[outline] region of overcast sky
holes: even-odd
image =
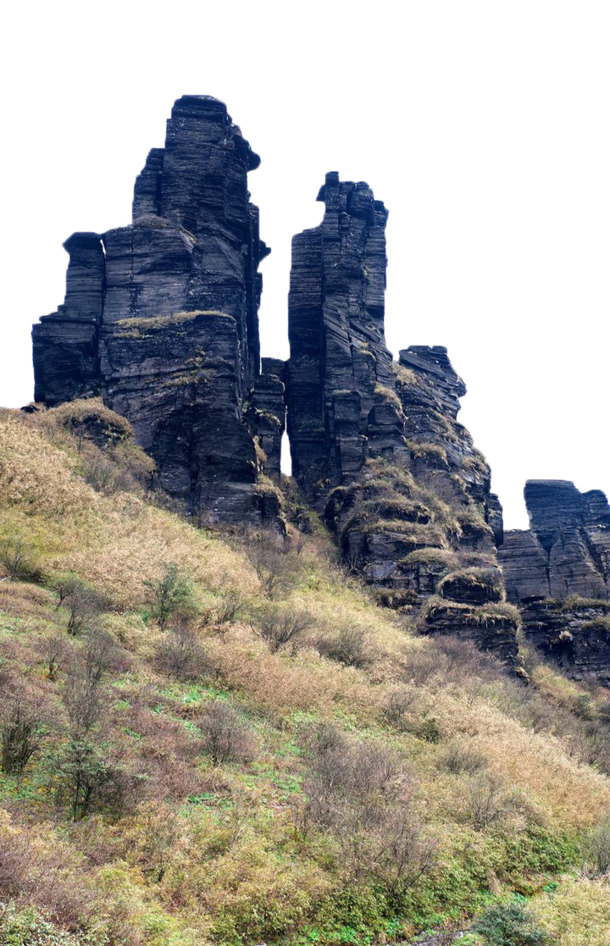
[[[522,492],[526,478],[572,478],[580,489],[610,489],[609,385],[610,239],[610,3],[593,0],[405,0],[401,3],[309,2],[138,2],[19,4],[4,16],[2,63],[2,321],[0,331],[0,405],[20,406],[33,398],[30,325],[63,301],[67,256],[61,244],[75,230],[102,231],[129,223],[134,180],[150,147],[163,145],[165,126],[173,101],[183,94],[212,94],[224,101],[263,162],[250,176],[251,197],[261,207],[261,234],[273,252],[262,265],[264,280],[261,329],[263,354],[287,357],[287,298],[292,234],[320,222],[322,206],[314,201],[326,171],[337,170],[343,180],[366,180],[389,209],[386,332],[393,352],[412,344],[444,344],[468,387],[460,417],[492,465],[494,487],[503,502],[507,527],[527,527]]]

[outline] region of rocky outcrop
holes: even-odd
[[[35,399],[51,405],[79,397],[101,396],[108,406],[130,419],[138,441],[156,461],[161,485],[191,513],[211,521],[242,521],[259,516],[256,495],[257,463],[252,433],[244,418],[244,404],[259,375],[258,307],[262,288],[258,264],[268,251],[259,238],[258,209],[250,203],[246,175],[260,163],[221,102],[206,96],[184,96],[175,103],[167,127],[165,147],[152,150],[134,187],[133,224],[100,234],[76,233],[64,245],[70,255],[65,303],[33,328]]]
[[[525,635],[542,651],[576,676],[593,673],[606,683],[610,678],[610,505],[601,490],[581,493],[570,481],[528,481],[524,490],[531,526],[530,531],[508,531],[498,552],[509,599],[522,608]]]
[[[337,173],[329,174],[318,198],[326,205],[322,225],[294,237],[289,310],[290,359],[286,376],[289,436],[295,477],[310,500],[314,502],[335,534],[347,561],[373,588],[380,602],[417,612],[437,594],[444,579],[444,598],[422,612],[422,630],[432,633],[456,632],[513,664],[517,653],[516,632],[518,613],[505,605],[495,555],[495,537],[502,535],[501,506],[490,490],[490,469],[456,416],[466,387],[451,366],[445,347],[414,346],[401,352],[398,364],[393,363],[384,336],[385,241],[386,209],[365,183],[340,182]],[[466,604],[463,598],[472,568],[496,574],[494,592],[479,583]]]
[[[405,457],[397,399],[393,390],[392,358],[384,342],[384,297],[386,268],[385,235],[387,211],[365,183],[340,182],[338,174],[329,172],[317,198],[326,206],[321,226],[294,236],[289,302],[290,360],[288,366],[288,421],[293,473],[309,496],[317,500],[326,493],[329,485],[339,485],[356,476],[367,457],[373,453],[392,458],[395,452]]]
[[[567,599],[563,602],[550,599],[530,598],[522,604],[523,625],[526,636],[538,649],[571,676],[580,679],[587,676],[593,676],[606,686],[610,686],[610,602],[581,599]]]
[[[562,601],[571,596],[606,600],[610,600],[610,507],[604,494],[600,490],[581,494],[571,481],[534,481],[527,482],[524,493],[531,526],[527,532],[509,531],[499,552],[509,599],[518,604],[534,596]]]

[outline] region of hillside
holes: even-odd
[[[383,608],[360,578],[340,562],[335,543],[290,480],[271,487],[282,504],[287,536],[268,526],[198,528],[151,483],[151,461],[132,440],[130,424],[97,401],[78,401],[31,413],[4,410],[0,417],[0,723],[2,739],[0,874],[2,943],[206,944],[411,942],[422,930],[469,927],[473,916],[514,894],[559,946],[604,946],[610,935],[608,872],[610,765],[608,692],[590,680],[578,684],[557,673],[520,640],[530,684],[465,640],[422,635],[416,612]],[[482,943],[475,932],[461,942]]]

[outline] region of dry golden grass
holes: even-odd
[[[610,941],[610,880],[606,879],[590,880],[580,877],[564,877],[557,890],[540,897],[533,902],[533,909],[542,927],[555,938],[558,946],[607,946]]]
[[[597,770],[578,761],[569,738],[529,726],[521,703],[525,689],[493,667],[476,671],[464,656],[448,655],[434,638],[419,636],[408,619],[374,605],[366,589],[343,572],[329,538],[318,528],[302,548],[295,533],[287,542],[292,571],[272,604],[308,613],[312,623],[294,643],[275,652],[256,631],[256,615],[262,601],[261,584],[240,537],[207,534],[131,491],[97,492],[82,479],[78,446],[52,412],[30,416],[8,411],[0,413],[0,537],[23,537],[50,587],[3,580],[0,585],[2,660],[32,664],[28,676],[61,693],[65,681],[48,681],[38,647],[42,638],[60,630],[64,615],[50,586],[68,571],[109,597],[113,607],[99,619],[122,649],[122,663],[108,684],[107,741],[131,768],[146,767],[138,807],[115,819],[99,814],[70,829],[59,817],[47,787],[36,802],[11,800],[14,816],[2,815],[0,837],[34,846],[40,870],[53,863],[54,851],[65,852],[65,883],[83,882],[95,911],[117,943],[189,946],[193,943],[287,942],[291,931],[310,921],[325,898],[335,896],[345,882],[328,837],[302,842],[297,815],[308,764],[299,741],[317,721],[332,722],[352,739],[383,740],[411,770],[420,813],[447,862],[479,847],[482,859],[496,840],[466,821],[466,800],[483,778],[500,780],[521,803],[507,815],[507,827],[517,833],[540,823],[559,836],[572,835],[601,821],[610,806],[610,781]],[[199,613],[191,626],[211,668],[199,681],[184,683],[163,675],[154,656],[169,634],[146,617],[150,594],[143,581],[160,579],[171,562],[191,581]],[[608,928],[607,887],[601,882],[563,879],[557,892],[535,900],[540,920],[559,937],[560,946],[602,946]],[[198,712],[214,698],[231,700],[245,713],[257,748],[253,760],[215,765],[195,746]],[[539,663],[532,671],[533,688],[548,705],[567,707],[585,691]],[[361,636],[366,658],[358,668],[320,655],[319,641],[344,627]],[[240,610],[225,621],[218,618],[231,594],[240,600]],[[466,762],[452,771],[444,761],[456,745]],[[36,903],[35,876],[24,871],[23,888]],[[467,769],[471,759],[481,758],[481,769]],[[383,464],[375,465],[370,474],[383,475]],[[84,643],[76,640],[73,653],[82,653]]]

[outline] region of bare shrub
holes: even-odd
[[[296,569],[295,559],[283,537],[276,530],[268,529],[249,536],[246,552],[254,568],[258,578],[264,595],[269,598],[274,598],[285,588]]]
[[[40,714],[36,707],[27,703],[22,697],[15,696],[4,702],[0,709],[0,768],[6,774],[21,775],[30,759],[39,748],[41,739],[42,721]]]
[[[0,893],[3,899],[18,896],[26,884],[28,869],[32,864],[32,853],[31,846],[18,837],[12,836],[9,843],[0,843]]]
[[[40,642],[38,646],[39,651],[45,663],[48,679],[52,681],[56,681],[61,670],[74,659],[74,646],[67,640],[63,634],[55,633],[44,637]]]
[[[321,655],[341,663],[345,666],[361,668],[366,667],[371,661],[371,655],[365,633],[361,628],[349,625],[344,625],[339,627],[335,634],[318,641],[317,648]]]
[[[83,651],[69,668],[67,672],[65,687],[62,696],[73,731],[76,735],[84,736],[97,724],[101,717],[105,703],[106,695],[102,687],[103,679],[110,669],[120,668],[120,651],[111,635],[99,629],[94,629],[90,634]]]
[[[163,576],[159,579],[145,580],[144,585],[148,590],[151,607],[151,615],[163,629],[172,615],[186,618],[192,617],[196,610],[192,586],[190,582],[175,563],[169,563],[165,567]]]
[[[234,622],[237,617],[243,609],[245,602],[243,596],[236,592],[228,592],[222,599],[216,615],[216,621],[220,625]]]
[[[434,677],[442,674],[446,666],[446,662],[442,654],[430,649],[420,649],[409,652],[405,659],[404,678],[410,683],[418,687],[425,685]]]
[[[314,620],[310,613],[304,609],[290,606],[272,606],[259,610],[252,628],[266,641],[273,652],[277,652],[283,646],[294,641],[314,624]]]
[[[485,759],[480,753],[461,742],[453,741],[445,747],[439,758],[440,764],[445,771],[451,774],[473,774],[478,772],[485,767]]]
[[[202,747],[215,766],[231,761],[248,761],[254,756],[254,737],[251,729],[242,714],[230,704],[219,700],[214,700],[206,706],[198,721],[202,736]]]
[[[72,729],[75,733],[84,734],[88,733],[100,720],[104,706],[104,695],[98,685],[80,673],[80,668],[76,667],[68,672],[62,697]]]
[[[508,673],[507,668],[492,656],[481,651],[472,641],[462,640],[456,637],[447,636],[438,638],[436,643],[442,655],[445,673],[452,681],[461,682],[465,679],[469,681],[476,679],[477,685],[483,682],[507,677]]]
[[[416,708],[418,701],[418,696],[416,690],[405,687],[397,687],[390,691],[383,709],[384,716],[389,724],[401,730],[409,730],[411,712]]]
[[[510,805],[505,789],[505,784],[502,778],[494,774],[487,774],[474,779],[466,795],[466,803],[467,815],[475,830],[482,831],[501,820],[508,812]]]
[[[159,671],[184,681],[195,680],[209,672],[210,664],[205,652],[192,631],[186,625],[180,624],[171,629],[165,640],[158,646],[155,657],[155,666]]]
[[[586,871],[591,876],[599,876],[610,875],[610,818],[591,830],[584,839],[583,846],[583,859]]]
[[[3,900],[11,898],[26,900],[48,911],[55,921],[70,929],[77,929],[95,909],[92,903],[92,892],[87,876],[80,872],[77,878],[67,856],[66,846],[59,843],[50,851],[23,832],[19,834],[2,831],[0,835],[0,896]],[[19,937],[15,942],[39,943],[39,939],[31,940],[28,935],[27,941]],[[20,928],[19,932],[26,933],[25,929]],[[52,942],[45,937],[44,942]]]
[[[57,587],[59,598],[58,609],[61,605],[66,609],[68,617],[67,624],[67,632],[75,638],[89,630],[99,615],[109,608],[109,601],[95,590],[75,579],[60,583]]]
[[[42,580],[42,573],[36,561],[32,547],[20,537],[3,539],[0,543],[0,564],[10,580],[15,581],[38,582]]]
[[[310,761],[310,774],[304,785],[307,799],[302,815],[302,826],[306,831],[309,824],[315,824],[331,831],[339,841],[345,866],[351,874],[372,874],[392,890],[412,884],[433,862],[434,844],[422,833],[413,803],[412,781],[409,774],[392,752],[377,742],[350,741],[332,725],[321,725],[311,734],[306,744]]]

